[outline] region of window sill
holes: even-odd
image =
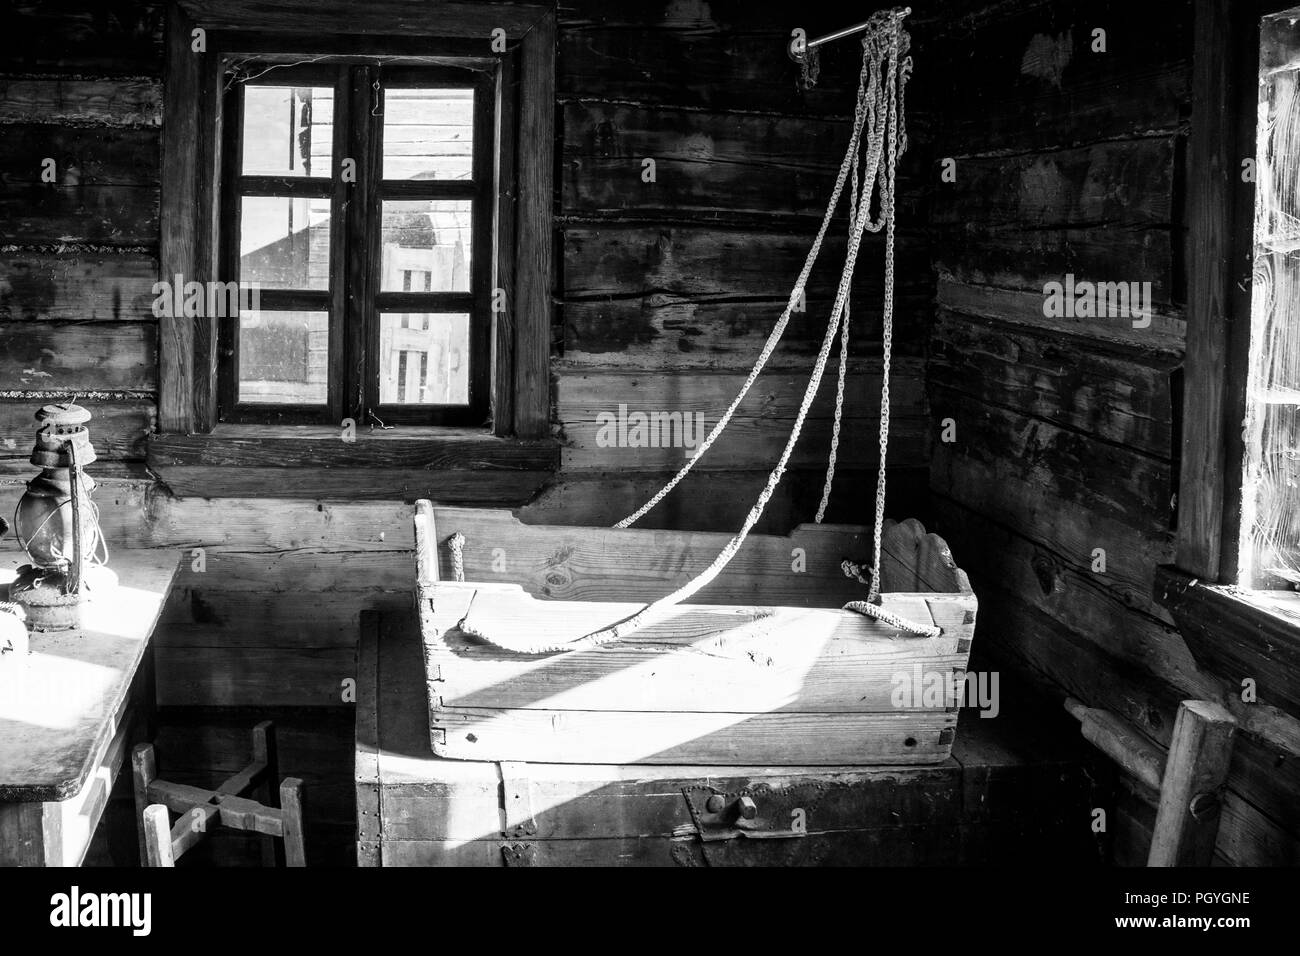
[[[328,426],[270,426],[222,424],[206,435],[152,435],[148,445],[148,466],[176,496],[316,498],[413,501],[421,497],[448,503],[516,505],[528,502],[559,467],[559,443],[553,440],[526,441],[494,436],[482,430],[402,427],[384,430],[356,429],[355,441],[346,441],[341,428]]]
[[[1300,719],[1300,594],[1292,592],[1249,592],[1234,587],[1204,583],[1171,566],[1160,566],[1156,573],[1154,595],[1170,612],[1198,665],[1238,687],[1247,678],[1254,680],[1259,701],[1276,707]]]

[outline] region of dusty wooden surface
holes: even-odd
[[[143,551],[114,551],[111,567],[119,577],[119,586],[105,599],[84,605],[84,626],[77,630],[31,635],[31,653],[23,667],[11,667],[8,661],[0,672],[4,713],[0,726],[0,801],[41,801],[65,799],[76,795],[100,752],[116,731],[115,721],[149,643],[176,571],[179,555],[175,550]],[[6,589],[21,558],[5,552],[1,574]]]
[[[968,711],[951,758],[932,767],[619,766],[443,760],[429,753],[426,708],[419,684],[419,632],[407,612],[375,619],[361,643],[355,762],[358,815],[358,862],[362,865],[753,865],[886,865],[1071,860],[1083,865],[1100,858],[1088,823],[1093,802],[1077,744],[1040,736],[1025,722],[979,719]],[[728,841],[704,848],[695,833],[683,788],[700,787],[725,794],[752,793],[762,813],[803,808],[808,832],[806,838]]]
[[[599,553],[603,558],[578,581],[586,600],[540,600],[516,583],[479,583],[476,566],[463,568],[468,583],[450,582],[440,565],[450,522],[494,523],[498,536],[474,535],[481,554],[493,554],[494,571],[502,571],[527,531],[510,514],[441,510],[421,501],[415,518],[417,593],[428,690],[433,753],[452,758],[611,763],[913,764],[939,762],[948,755],[975,621],[976,601],[942,541],[914,520],[886,525],[882,538],[883,609],[919,626],[942,628],[934,638],[917,637],[839,607],[865,594],[838,568],[850,547],[862,545],[866,529],[807,525],[790,538],[749,538],[750,559],[768,557],[767,573],[780,577],[788,565],[795,607],[775,606],[777,586],[764,591],[739,571],[710,586],[710,604],[680,604],[621,640],[569,654],[529,654],[535,646],[559,646],[631,616],[669,590],[673,578],[690,579],[724,543],[692,534],[573,528],[532,528],[534,543],[550,556],[549,577],[565,573],[563,552]],[[662,571],[648,570],[636,588],[651,593],[631,604],[624,559],[648,553]],[[937,700],[924,697],[920,684],[938,678],[944,682]],[[899,676],[918,685],[905,703],[896,699]],[[698,567],[679,558],[699,547]],[[727,604],[747,597],[753,605]]]
[[[74,631],[31,635],[31,653],[23,661],[5,660],[0,667],[0,833],[0,862],[6,865],[79,865],[87,853],[131,744],[144,732],[153,707],[152,661],[147,655],[157,619],[176,572],[178,551],[162,550],[114,553],[112,567],[119,576],[118,588],[100,602],[87,605],[83,627]],[[11,551],[0,552],[0,592],[5,593],[21,558]]]

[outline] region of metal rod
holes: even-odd
[[[839,31],[806,42],[805,49],[810,50],[826,43],[846,37],[865,30],[871,25],[872,21],[867,20]],[[910,15],[911,7],[905,7],[900,10],[896,10],[895,15],[902,17]]]

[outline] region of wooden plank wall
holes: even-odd
[[[158,635],[159,762],[165,776],[214,784],[247,760],[247,727],[268,716],[280,724],[282,768],[308,783],[313,860],[346,861],[352,840],[351,713],[340,683],[350,677],[360,608],[405,599],[411,571],[393,548],[409,547],[408,509],[394,505],[173,499],[143,471],[145,440],[157,421],[158,329],[150,309],[157,272],[164,6],[161,0],[27,0],[11,4],[0,39],[0,461],[0,505],[11,510],[31,469],[32,413],[46,400],[76,393],[92,408],[104,521],[117,545],[207,548],[207,571],[187,571]],[[816,32],[841,25],[833,10],[814,22],[782,2],[662,0],[629,6],[577,0],[559,7],[552,430],[565,444],[562,473],[524,515],[537,522],[613,523],[650,496],[685,459],[681,449],[605,449],[596,442],[597,415],[618,410],[700,412],[710,427],[742,381],[797,276],[848,135],[859,56],[853,43],[828,52],[817,89],[801,92],[784,48],[795,24]],[[781,447],[824,326],[848,224],[840,217],[783,347],[705,466],[646,520],[646,526],[720,530],[738,526]],[[923,516],[928,439],[922,364],[934,294],[924,231],[924,193],[912,165],[902,171],[898,356],[894,377],[893,514]],[[873,498],[879,367],[880,239],[868,237],[856,288],[856,343],[846,402],[846,440],[831,521],[865,517]],[[820,493],[830,422],[833,368],[763,529],[784,530],[811,516]],[[236,841],[217,844],[212,858],[231,862],[257,858]],[[912,111],[914,144],[924,136],[925,110]],[[44,158],[55,159],[55,182],[39,181]],[[641,181],[644,158],[656,160],[656,182]]]
[[[1221,700],[1242,720],[1217,850],[1221,862],[1236,864],[1300,863],[1299,726],[1277,711],[1241,703],[1239,691],[1198,670],[1168,617],[1151,596],[1154,566],[1172,559],[1184,331],[1181,216],[1192,46],[1190,3],[1056,0],[969,5],[919,64],[949,62],[940,98],[948,107],[935,130],[934,247],[939,283],[927,383],[933,421],[954,420],[955,442],[935,442],[930,474],[936,525],[969,571],[982,606],[976,646],[991,649],[1056,690],[1119,713],[1160,744],[1168,743],[1178,700],[1190,696]],[[1043,285],[1072,273],[1080,280],[1150,281],[1156,310],[1149,328],[1134,328],[1130,319],[1046,318]],[[1144,862],[1151,823],[1151,797],[1135,786],[1118,811],[1116,846],[1121,859]],[[956,159],[956,182],[939,181],[937,162]],[[1092,51],[1096,28],[1106,30],[1106,53]]]
[[[710,427],[735,393],[782,310],[824,210],[849,134],[860,55],[853,43],[828,52],[818,87],[802,92],[785,50],[793,26],[816,30],[836,19],[832,11],[813,23],[776,0],[610,4],[593,0],[566,0],[559,9],[558,82],[557,326],[553,339],[556,427],[567,443],[562,479],[525,513],[530,519],[601,523],[630,512],[684,461],[682,451],[597,448],[594,416],[626,402],[629,409],[701,412]],[[752,400],[741,406],[730,437],[719,443],[684,487],[645,519],[647,526],[728,529],[739,523],[782,447],[823,332],[844,252],[847,222],[836,221],[808,288],[807,312],[796,313]],[[901,469],[925,467],[926,441],[920,361],[934,295],[923,226],[923,192],[908,165],[901,175],[896,403],[891,462]],[[881,237],[867,236],[854,287],[855,344],[848,389],[845,434],[868,437],[878,427]],[[770,528],[788,528],[814,510],[829,441],[834,372],[832,368],[797,449],[787,484],[773,501]],[[870,503],[876,454],[869,438],[841,451],[842,482],[833,506],[841,519],[861,518]],[[916,496],[898,502],[898,510],[912,512],[923,504]],[[926,122],[919,108],[911,120],[918,138]],[[643,179],[646,160],[654,161],[654,182]],[[898,489],[921,486],[899,478]]]

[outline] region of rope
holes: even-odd
[[[783,336],[794,308],[804,300],[806,284],[820,252],[829,226],[840,200],[847,177],[858,155],[861,135],[865,122],[868,101],[878,90],[879,64],[872,61],[864,49],[864,61],[860,73],[853,129],[849,145],[839,170],[826,211],[794,286],[786,306],[764,344],[754,366],[731,403],[692,456],[669,482],[636,511],[618,522],[614,528],[628,528],[642,518],[673,490],[710,448],[730,422],[738,408],[760,374]]]
[[[896,99],[910,72],[910,61],[899,63],[905,49],[901,10],[875,14],[863,41],[864,52],[851,139],[823,220],[787,304],[735,399],[690,459],[668,483],[639,510],[614,526],[625,529],[643,516],[676,486],[721,434],[779,342],[796,303],[800,301],[849,173],[853,173],[848,250],[827,328],[786,445],[740,529],[704,571],[673,592],[653,602],[623,620],[570,642],[537,646],[531,653],[581,650],[617,640],[698,592],[714,580],[737,554],[779,484],[819,388],[837,333],[841,336],[841,377],[846,364],[848,300],[863,233],[886,228],[883,385],[882,400],[888,402],[889,353],[892,346],[892,323],[895,166],[907,142],[898,127],[904,116]],[[867,615],[906,631],[934,636],[940,629],[911,623],[877,607],[883,510],[884,464],[888,433],[888,410],[881,408],[881,470],[878,484],[873,581],[869,602],[850,602],[844,609]],[[868,129],[865,171],[859,196],[858,171],[862,166],[860,147],[863,128]],[[873,222],[870,216],[871,199],[878,186],[880,193],[880,220]],[[493,639],[462,620],[462,630],[492,643]],[[836,410],[842,407],[842,380]]]

